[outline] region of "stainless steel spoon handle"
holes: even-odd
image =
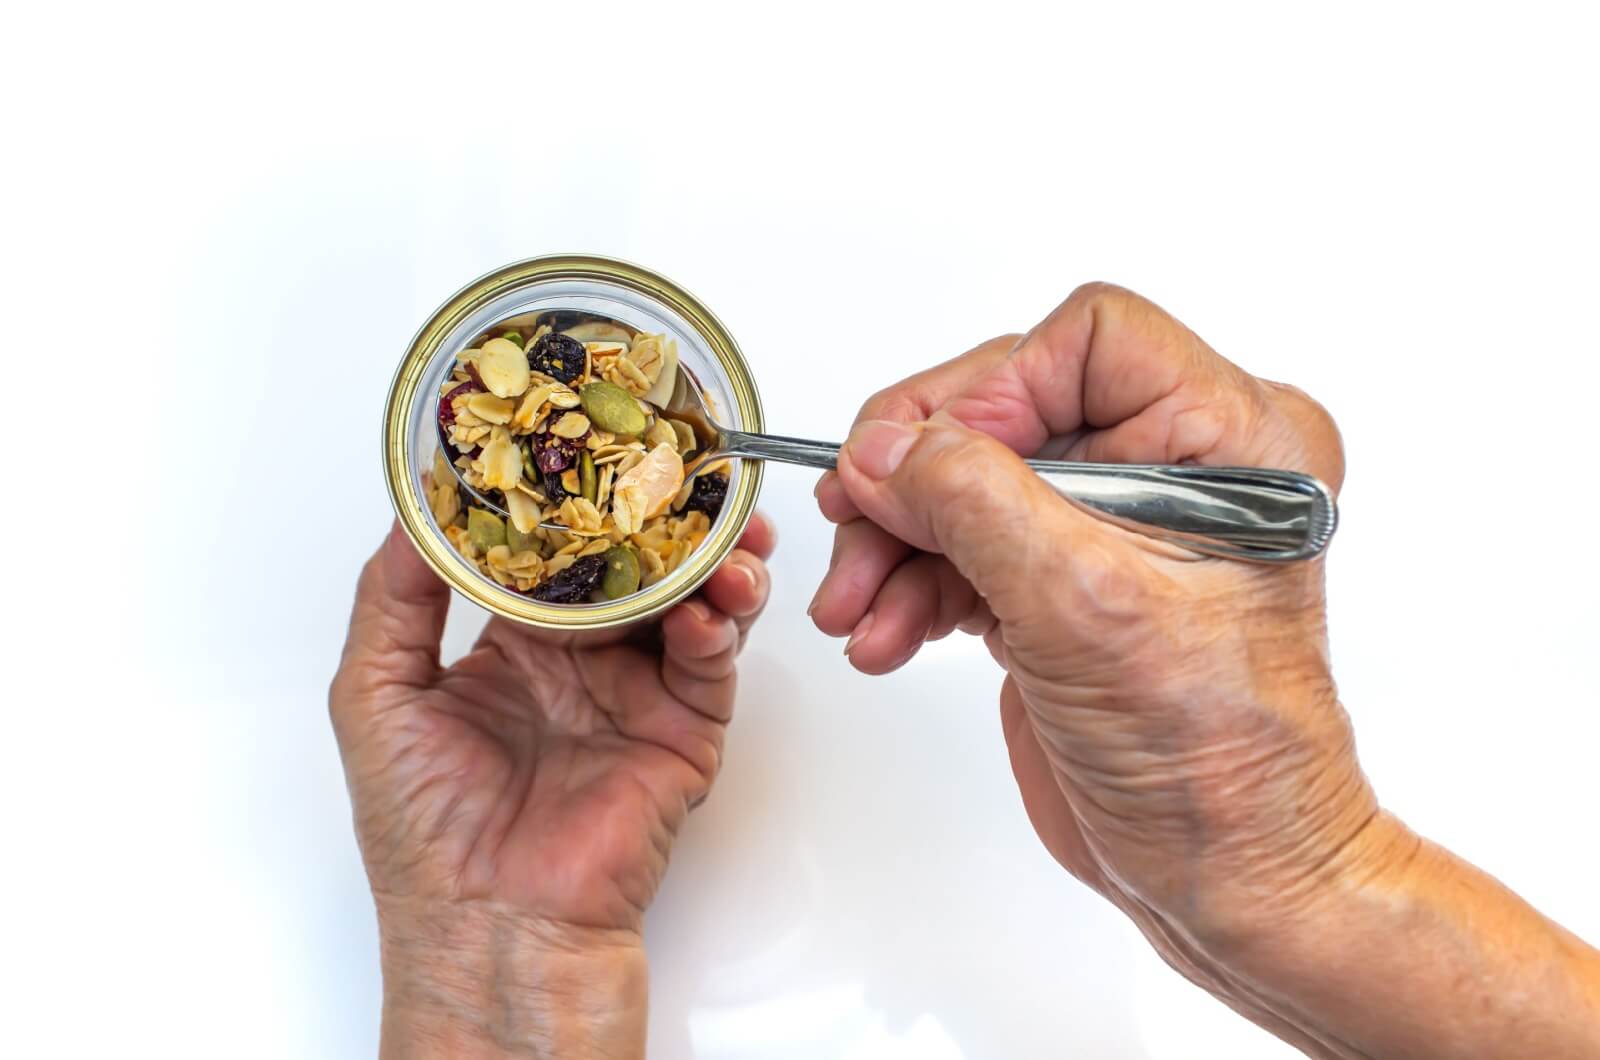
[[[1270,563],[1284,563],[1313,558],[1326,548],[1337,525],[1337,507],[1331,492],[1318,480],[1302,473],[1262,468],[1179,465],[1127,465],[1028,460],[1028,464],[1062,496],[1102,518],[1142,534],[1210,555]],[[828,469],[835,467],[839,447],[829,443],[724,430],[722,453]]]
[[[1059,494],[1115,524],[1207,554],[1259,562],[1284,563],[1314,558],[1326,548],[1337,525],[1337,507],[1331,492],[1318,480],[1302,473],[1264,468],[1181,465],[1128,465],[1027,461]]]
[[[822,442],[774,435],[758,434],[719,428],[721,444],[717,446],[718,456],[733,456],[775,461],[783,463],[829,470],[835,469],[840,444]]]

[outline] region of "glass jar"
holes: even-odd
[[[449,585],[496,615],[538,627],[566,630],[607,628],[650,620],[692,594],[735,547],[754,511],[762,475],[760,461],[731,461],[727,497],[704,542],[665,578],[633,594],[613,601],[577,605],[542,603],[487,578],[452,547],[427,506],[423,475],[430,472],[439,440],[436,421],[440,389],[460,352],[491,327],[518,327],[549,310],[576,310],[608,317],[646,332],[664,333],[677,341],[680,366],[690,371],[725,427],[760,432],[764,427],[760,398],[746,362],[726,328],[699,300],[669,280],[636,265],[596,256],[561,255],[535,258],[508,265],[468,285],[444,303],[418,332],[398,369],[389,393],[384,422],[384,468],[390,495],[401,524],[425,560]]]

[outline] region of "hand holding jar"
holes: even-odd
[[[706,793],[719,767],[723,735],[734,706],[734,664],[747,632],[766,602],[769,584],[764,562],[776,543],[769,523],[753,517],[737,548],[693,599],[677,605],[654,627],[571,633],[534,629],[499,616],[490,620],[471,652],[447,668],[437,655],[451,593],[396,527],[362,572],[344,656],[330,691],[330,708],[350,790],[358,840],[377,906],[384,977],[383,1046],[384,1056],[643,1056],[647,970],[641,933],[643,913],[661,881],[672,840],[690,807]]]

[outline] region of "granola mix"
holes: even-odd
[[[521,330],[509,323],[491,330],[460,354],[439,395],[438,420],[443,443],[423,484],[433,516],[453,546],[484,575],[504,587],[548,603],[589,603],[627,596],[668,576],[704,541],[729,489],[725,463],[686,481],[685,469],[708,443],[691,424],[664,415],[678,373],[676,343],[668,336],[644,333],[610,319],[560,312],[543,314]],[[463,479],[509,515],[509,520],[486,508],[458,486],[452,463]]]

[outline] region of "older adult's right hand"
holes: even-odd
[[[1026,336],[1000,339],[880,394],[866,405],[833,474],[818,485],[819,504],[838,527],[834,560],[811,609],[822,631],[852,637],[846,651],[859,669],[879,673],[907,662],[924,641],[960,629],[983,635],[1006,674],[999,703],[1014,770],[1031,822],[1058,861],[1125,911],[1171,964],[1280,1036],[1321,1056],[1584,1056],[1600,1036],[1600,957],[1487,879],[1383,813],[1355,758],[1352,733],[1331,678],[1324,624],[1323,562],[1265,567],[1196,556],[1101,522],[1065,502],[1028,470],[1018,454],[1118,462],[1241,464],[1305,470],[1338,488],[1344,472],[1339,436],[1328,414],[1298,390],[1250,377],[1153,304],[1115,287],[1083,287]],[[1515,1048],[1493,1030],[1514,1004]],[[1410,934],[1408,950],[1391,951],[1397,932]]]

